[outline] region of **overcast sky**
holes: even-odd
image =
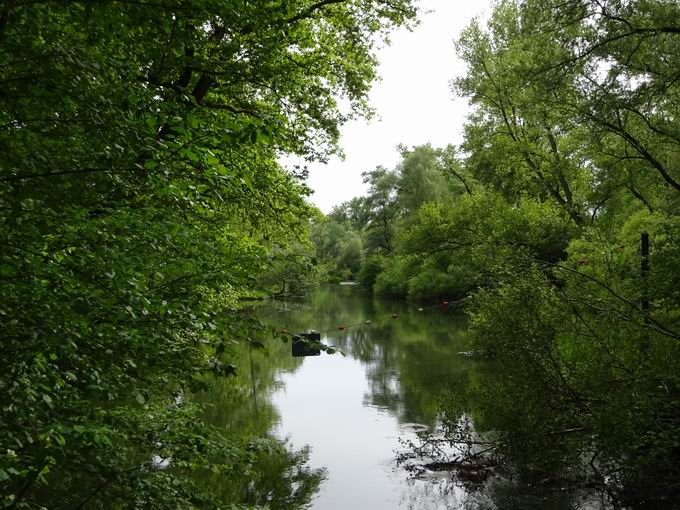
[[[490,0],[420,0],[423,11],[433,11],[421,16],[422,23],[412,31],[402,30],[391,35],[392,44],[378,52],[380,82],[373,86],[369,101],[378,113],[372,121],[354,121],[342,126],[340,142],[346,156],[344,162],[335,157],[327,164],[311,164],[308,185],[315,191],[310,200],[326,214],[336,205],[366,192],[361,176],[361,172],[373,170],[378,164],[391,169],[400,161],[395,147],[401,143],[408,147],[428,143],[440,147],[461,142],[462,125],[468,110],[466,99],[454,97],[449,85],[451,78],[465,73],[465,65],[456,57],[453,41],[475,15],[488,16]]]

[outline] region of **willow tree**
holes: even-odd
[[[279,167],[276,157],[286,151],[321,160],[337,149],[338,126],[351,115],[367,113],[366,94],[375,74],[374,47],[393,27],[413,22],[416,11],[409,0],[286,0],[259,2],[235,0],[178,1],[26,2],[6,1],[0,9],[0,232],[1,330],[0,490],[5,504],[15,508],[104,506],[220,506],[195,488],[190,473],[205,469],[241,475],[251,469],[252,451],[202,426],[184,392],[199,386],[206,373],[229,374],[234,370],[224,358],[233,342],[250,334],[247,325],[232,310],[238,296],[265,263],[271,250],[280,253],[294,237],[303,237],[303,224],[312,213],[303,198],[309,192],[298,176]],[[336,98],[346,97],[351,108],[341,111]]]

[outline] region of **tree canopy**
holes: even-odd
[[[201,490],[196,474],[214,472],[233,477],[253,469],[255,449],[232,433],[202,424],[190,394],[205,384],[207,374],[227,375],[233,372],[234,343],[254,335],[253,328],[236,310],[237,300],[272,259],[296,252],[305,239],[306,223],[315,213],[305,200],[309,192],[297,174],[281,169],[276,158],[287,151],[320,160],[337,150],[338,126],[351,116],[367,114],[366,94],[375,75],[375,48],[394,27],[414,23],[416,10],[409,0],[283,0],[260,2],[233,0],[180,1],[31,2],[6,1],[0,9],[0,215],[1,346],[0,485],[4,504],[12,508],[133,506],[214,508],[248,503]],[[347,99],[348,109],[339,108],[339,98]]]

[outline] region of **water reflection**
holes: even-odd
[[[285,367],[279,371],[280,390],[273,393],[271,401],[279,411],[279,420],[275,430],[282,437],[289,437],[295,446],[312,445],[311,464],[328,468],[328,477],[312,507],[327,510],[346,508],[428,508],[413,503],[433,486],[430,480],[415,480],[395,463],[395,451],[401,448],[400,438],[415,437],[415,430],[435,427],[441,398],[450,387],[461,387],[465,384],[470,361],[455,354],[466,349],[463,318],[450,308],[420,312],[405,303],[374,300],[350,288],[321,289],[304,301],[265,304],[258,309],[258,316],[264,321],[292,331],[321,330],[324,343],[336,346],[346,354],[305,359],[300,366],[292,369]],[[431,508],[451,508],[449,495],[441,495]],[[340,325],[347,326],[342,332],[337,329]]]
[[[439,396],[444,388],[464,385],[470,362],[455,354],[467,348],[463,334],[464,318],[451,309],[437,309],[418,312],[417,308],[401,302],[388,302],[372,299],[351,288],[341,287],[337,289],[324,289],[315,294],[305,306],[296,305],[294,313],[268,315],[292,330],[316,329],[324,332],[325,342],[337,346],[350,357],[361,362],[365,369],[368,386],[364,400],[366,404],[390,410],[401,423],[414,422],[432,425],[436,422]],[[336,329],[339,325],[364,324],[367,319],[372,324],[348,328],[341,332]],[[268,314],[262,309],[262,316]]]
[[[238,378],[220,383],[210,397],[214,405],[209,412],[214,423],[226,424],[249,435],[265,435],[272,432],[281,439],[287,438],[297,449],[310,445],[309,466],[327,468],[327,478],[311,505],[316,509],[423,509],[598,508],[602,506],[593,495],[565,493],[563,487],[542,491],[523,486],[511,475],[493,476],[480,483],[469,483],[447,472],[436,473],[426,472],[417,478],[396,462],[396,453],[404,450],[403,441],[416,440],[418,432],[436,430],[442,402],[465,401],[467,388],[494,374],[485,364],[458,354],[469,349],[464,335],[465,319],[453,309],[437,307],[421,312],[405,303],[381,301],[361,294],[357,288],[340,287],[323,289],[299,301],[261,303],[256,308],[255,314],[264,322],[292,332],[321,331],[323,343],[335,346],[346,354],[293,359],[290,345],[275,341],[266,342],[266,351],[242,346],[238,363]],[[494,421],[475,412],[474,402],[465,402],[466,415],[480,434]]]

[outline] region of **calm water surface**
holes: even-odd
[[[471,361],[455,353],[468,349],[462,333],[464,318],[452,309],[437,307],[419,312],[417,308],[403,303],[374,300],[352,287],[325,288],[299,301],[267,304],[258,308],[258,316],[264,321],[292,331],[319,330],[325,344],[336,346],[345,353],[300,359],[295,369],[280,370],[278,388],[268,397],[278,416],[273,430],[281,438],[287,437],[295,447],[310,445],[312,449],[310,464],[327,468],[328,475],[311,509],[383,509],[406,508],[431,509],[464,507],[469,498],[464,491],[443,481],[414,479],[397,465],[395,452],[404,449],[398,440],[414,437],[414,430],[434,427],[436,421],[438,405],[444,389],[464,386]],[[340,324],[347,326],[342,332],[337,329]]]
[[[335,346],[345,353],[304,358],[292,358],[289,344],[270,342],[266,351],[251,349],[239,362],[240,392],[215,390],[211,397],[215,404],[212,419],[255,434],[273,433],[297,448],[309,445],[311,449],[310,466],[327,468],[327,477],[311,505],[315,510],[354,509],[490,509],[513,508],[560,509],[601,507],[582,498],[578,505],[559,490],[547,494],[504,486],[471,490],[446,473],[414,477],[397,463],[397,452],[405,450],[400,440],[414,439],[416,431],[435,430],[440,402],[448,394],[462,392],[482,364],[458,353],[470,349],[464,336],[465,318],[454,309],[435,306],[419,311],[417,305],[378,300],[362,294],[357,287],[324,288],[300,300],[262,303],[254,308],[261,321],[292,332],[321,331],[323,343]]]

